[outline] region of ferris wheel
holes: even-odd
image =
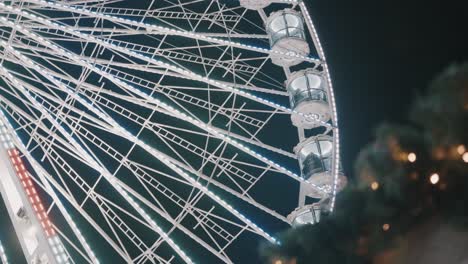
[[[323,212],[333,212],[336,194],[347,184],[339,160],[339,133],[335,99],[326,59],[305,2],[290,0],[141,0],[70,0],[64,1],[12,0],[0,2],[0,191],[27,263],[255,263],[257,246],[260,241],[278,242],[273,234],[292,226],[318,223]],[[5,256],[9,252],[3,239]]]

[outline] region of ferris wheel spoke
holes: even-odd
[[[60,3],[64,3],[73,5],[78,4],[84,4],[91,7],[92,6],[97,6],[101,5],[115,3],[122,2],[125,0],[57,0],[56,2]],[[21,0],[26,2],[29,0]]]
[[[224,85],[220,83],[190,72],[172,66],[165,63],[158,62],[151,58],[148,58],[135,52],[129,51],[132,55],[145,61],[151,62],[155,62],[158,64],[164,65],[174,70],[183,74],[188,74],[196,79],[200,81],[209,83],[221,88],[222,89],[226,89],[234,93],[261,103],[289,113],[293,112],[289,109],[272,102],[265,100],[254,95],[249,94],[243,91],[237,90],[235,88]],[[69,52],[66,52],[61,49],[55,44],[50,44],[52,48],[66,54],[68,56],[73,55]],[[33,38],[39,38],[40,40],[44,39],[25,30],[21,28],[18,30],[21,30],[28,35],[32,35]],[[102,45],[109,47],[109,46],[113,47],[112,44],[102,43]],[[326,127],[330,127],[329,123],[321,122]],[[74,34],[85,35],[82,33],[78,33],[71,30]],[[116,48],[124,51],[128,51],[124,48]],[[308,114],[308,118],[317,119],[309,115]],[[28,14],[25,12],[17,11],[26,15]],[[304,114],[298,113],[298,114],[306,116]],[[49,43],[48,41],[44,41],[45,43]],[[82,60],[78,60],[78,62],[82,62]],[[10,25],[8,21],[5,22]]]
[[[194,263],[175,241],[180,241],[195,259],[206,262],[237,263],[241,256],[233,254],[242,242],[254,238],[277,242],[268,232],[278,232],[283,224],[316,223],[317,209],[333,211],[336,193],[342,188],[345,181],[340,165],[339,133],[334,92],[324,52],[305,3],[293,0],[239,0],[225,2],[216,0],[144,0],[130,4],[131,0],[73,0],[67,1],[19,0],[0,3],[0,113],[14,135],[16,148],[23,153],[31,169],[29,176],[41,189],[48,214],[57,218],[53,227],[65,243],[64,257],[71,263],[98,263],[93,251],[97,247],[114,253],[105,258],[131,263]],[[298,194],[299,198],[273,196],[264,188],[281,185],[290,194]],[[323,173],[311,169],[310,158],[321,158]],[[286,26],[287,36],[278,35],[272,21]],[[92,249],[76,225],[92,230],[86,233],[94,244]],[[263,231],[266,217],[272,221],[268,231]],[[311,89],[320,90],[322,97],[314,98]],[[288,138],[280,138],[275,130],[280,128]],[[308,82],[318,80],[318,89]],[[322,142],[328,147],[325,154],[321,146]],[[309,96],[298,97],[306,89]],[[305,78],[309,81],[303,85],[299,78]],[[317,59],[307,54],[317,54]]]
[[[245,140],[250,143],[255,143],[251,140],[247,140],[249,139]],[[261,146],[260,144],[260,146],[268,148],[268,146],[262,144]],[[226,133],[224,134],[230,134],[228,133],[224,132]],[[285,153],[281,151],[279,151],[282,153]],[[132,89],[130,90],[134,90],[136,89]],[[93,70],[95,70],[94,68]],[[152,101],[154,101],[153,99]]]
[[[219,44],[257,52],[262,53],[269,54],[273,54],[274,52],[268,49],[263,48],[259,48],[252,46],[226,40],[203,36],[196,33],[181,30],[177,30],[166,27],[152,25],[148,23],[144,23],[114,16],[92,12],[83,7],[72,7],[67,5],[61,4],[56,4],[52,2],[43,1],[39,0],[27,0],[31,2],[43,4],[63,11],[75,13],[79,13],[85,15],[94,17],[98,17],[102,19],[108,20],[115,23],[120,23],[149,30],[152,33],[159,33],[163,34],[181,36]],[[313,63],[320,63],[319,60],[307,57],[300,56],[303,60]],[[293,56],[285,53],[281,55],[288,56]],[[4,6],[8,8],[8,4]]]
[[[164,156],[166,155],[163,155],[158,151],[148,145],[144,143],[143,144],[137,137],[136,139],[133,135],[128,139],[134,142],[141,142],[141,143],[139,143],[140,146],[147,151],[151,153],[155,153],[152,155],[160,156]],[[180,174],[184,175],[184,177],[190,179],[188,180],[192,181],[194,180],[184,173],[179,169],[170,163],[164,162],[164,163],[173,169]],[[204,192],[208,193],[208,196],[215,197],[215,200],[218,200],[219,198],[206,190]],[[123,130],[124,137],[128,138],[129,134]],[[169,158],[167,156],[162,160]],[[242,215],[238,214],[237,216],[241,216],[243,219]],[[202,186],[201,189],[205,189]],[[262,233],[264,232],[259,232]]]
[[[60,132],[60,133],[66,137],[70,144],[72,144],[81,155],[96,169],[100,170],[105,179],[111,183],[111,187],[116,178],[104,167],[93,157],[71,137],[71,135],[60,126],[55,119],[51,117],[50,113],[48,113],[44,106],[39,103],[20,85],[17,85],[26,98],[34,104],[37,105],[40,111]],[[154,221],[150,219],[148,215],[141,208],[137,208],[137,213],[138,213],[152,226],[155,231],[166,238],[166,242],[178,253],[181,258],[190,263],[193,262],[187,256],[167,235]],[[116,188],[117,192],[126,200],[131,204],[135,204],[135,203],[122,188]],[[12,75],[7,72],[5,72],[6,77],[11,80],[15,83],[19,83]]]
[[[84,112],[80,109],[78,109],[72,106],[66,110],[75,113],[80,116],[79,118],[81,122],[92,125],[95,127],[102,129],[105,129],[109,127],[109,125],[104,123],[100,120]],[[36,96],[41,96],[42,99],[48,99],[52,102],[56,101],[57,97],[51,96],[43,91],[26,82],[19,80],[16,81],[24,86]],[[13,94],[11,91],[3,90],[7,93],[19,99],[23,99],[17,94]],[[50,107],[54,107],[55,111],[61,112],[64,105],[61,107],[55,107],[50,104],[49,103]],[[30,107],[34,107],[37,111],[39,109],[31,103],[27,103]],[[51,133],[53,133],[57,130],[52,128]],[[65,99],[64,103],[68,103]],[[84,116],[87,119],[83,119]],[[11,73],[13,71],[8,71]],[[13,83],[9,84],[12,85]],[[35,119],[30,119],[33,120]]]
[[[149,177],[144,177],[151,180],[145,180],[149,185],[159,191],[161,194],[166,196],[171,199],[178,205],[182,208],[186,208],[188,212],[196,218],[199,219],[196,213],[198,212],[196,208],[190,209],[193,204],[188,207],[185,201],[180,197],[176,194],[172,192],[162,184],[157,182],[155,178]],[[214,226],[210,219],[205,217],[204,220],[212,223],[209,227],[219,233],[219,230],[224,230],[219,227]],[[116,150],[112,150],[112,147],[108,145],[107,146],[102,142],[97,142],[100,146],[104,146],[108,152],[110,150],[111,154]],[[147,176],[146,172],[140,169],[139,170],[132,172],[136,175],[140,175]],[[129,165],[130,169],[135,169],[137,165],[131,164],[133,165]],[[123,162],[131,162],[129,159]],[[121,162],[118,158],[117,161]],[[228,233],[225,230],[224,233]]]
[[[260,146],[282,154],[286,152],[261,144],[257,143],[249,139],[244,138],[221,129],[213,128],[210,132],[210,126],[203,130],[205,130],[213,136],[219,138],[224,141],[226,141],[243,152],[247,150],[246,148],[242,148],[239,144],[232,143],[232,140],[226,140],[228,135],[252,144]],[[190,123],[201,128],[199,122],[200,121],[193,120],[183,115],[176,115],[170,111],[164,111],[165,114],[174,116]],[[101,102],[103,107],[111,101],[100,96],[92,96],[96,103]],[[135,116],[132,112],[121,107],[114,103],[112,103],[112,108],[118,108],[120,113],[128,113],[127,116]],[[284,171],[284,169],[280,168],[276,165],[271,162],[256,155],[252,155],[257,159],[260,159],[266,163],[271,165],[279,170]],[[148,107],[153,108],[159,104],[152,103],[152,105],[148,105]],[[226,135],[226,139],[224,136],[216,136],[219,134]],[[130,117],[129,120],[138,121]],[[247,154],[253,154],[249,150]],[[148,98],[149,101],[155,101]],[[291,154],[287,154],[287,156],[292,156]],[[132,100],[128,100],[128,102],[132,102]],[[212,132],[213,130],[218,133]],[[140,106],[145,106],[144,104]]]
[[[189,27],[191,30],[195,30],[199,24],[203,21],[211,26],[215,25],[234,35],[238,32],[231,33],[235,30],[236,25],[244,19],[242,15],[237,14],[235,10],[240,8],[220,8],[217,10],[209,11],[210,7],[214,6],[215,1],[211,1],[205,12],[201,14],[184,7],[183,5],[179,5],[179,11],[172,11],[178,8],[175,6],[171,6],[171,11],[167,10],[167,8],[145,9],[132,9],[128,8],[106,7],[88,8],[87,10],[93,13],[100,13],[115,16],[124,15],[125,17],[142,18],[148,18],[156,20],[161,23],[174,28],[181,29]],[[56,8],[40,3],[36,7],[48,10],[56,10]],[[262,29],[250,21],[249,21],[251,25],[255,25],[259,31]],[[180,23],[184,23],[184,25],[178,25],[173,22],[175,20]],[[244,34],[247,37],[253,37],[250,35]],[[200,1],[194,1],[191,3],[202,2]],[[190,3],[183,3],[186,5],[190,5]],[[222,33],[217,33],[222,36]]]
[[[104,208],[103,216],[110,218],[117,228],[119,228],[127,237],[128,241],[134,241],[134,244],[141,247],[144,243],[140,240],[136,234],[132,234],[131,230],[118,216],[107,204],[112,203],[100,195],[96,193],[92,190],[91,186],[86,184],[86,181],[80,180],[80,184],[78,185],[82,188],[86,188],[82,191],[88,196],[92,196],[91,200],[99,206],[99,208]],[[60,167],[68,169],[67,174],[75,178],[80,179],[80,176],[73,171],[69,165],[53,150],[48,150],[53,152],[49,156],[55,160],[53,161],[59,161]],[[124,212],[131,217],[135,217],[131,214]],[[143,224],[148,226],[148,224],[141,222],[143,220],[138,220]],[[83,203],[79,205],[82,210]],[[43,142],[38,142],[41,146]],[[147,248],[141,251],[144,252]]]
[[[189,20],[198,21],[204,19],[211,21],[217,21],[218,23],[226,21],[235,23],[240,19],[240,15],[228,14],[224,14],[221,12],[215,12],[211,13],[201,14],[195,12],[189,13],[181,11],[171,11],[155,9],[151,10],[123,8],[109,7],[89,9],[92,13],[94,11],[111,15],[118,15],[125,14],[125,16],[138,18],[148,16],[158,19],[168,19]]]
[[[134,78],[136,77],[130,76],[127,78],[126,78],[124,74],[123,78],[127,79],[127,80],[130,79],[133,81],[137,79]],[[181,94],[181,96],[187,98],[187,96],[183,94]],[[170,89],[163,89],[165,90],[170,92]],[[193,98],[189,98],[191,102],[192,100],[193,102]],[[115,73],[119,71],[115,71],[114,69],[113,73]],[[120,77],[122,75],[116,75]],[[197,99],[195,99],[199,101],[201,100]],[[148,84],[150,84],[149,82]],[[225,111],[227,111],[226,109]]]
[[[161,153],[160,153],[154,149],[150,147],[146,144],[140,143],[140,147],[141,146],[148,151],[155,153],[156,153],[159,155],[161,155]],[[166,163],[169,167],[175,168],[175,172],[176,171],[182,172],[178,168],[173,166],[173,165]],[[134,142],[141,141],[132,136],[131,140]],[[209,195],[216,198],[218,196],[212,196],[214,195],[209,192],[208,192],[205,190]],[[124,130],[123,129],[124,134],[129,133]],[[67,88],[64,89],[68,90]],[[237,215],[240,216],[242,215]],[[112,122],[111,120],[110,122]],[[117,125],[116,123],[115,125]],[[183,172],[182,174],[184,174]],[[190,177],[189,179],[191,179]]]
[[[131,239],[131,241],[136,240],[135,245],[140,246],[144,244],[131,230],[118,216],[108,205],[109,201],[104,202],[105,198],[96,193],[92,190],[91,186],[87,185],[85,181],[81,180],[80,188],[86,187],[84,191],[88,197],[92,195],[92,199],[101,209],[104,208],[106,213],[103,212],[103,216],[107,217],[112,219],[116,226],[126,235],[127,235],[127,239]],[[43,139],[41,140],[37,140],[38,143],[45,152],[48,151],[49,153],[48,159],[53,158],[58,159],[62,162],[59,163],[63,169],[65,163],[56,152],[52,149],[46,149],[46,145]],[[70,175],[72,171],[75,177],[80,177],[67,165],[68,170],[69,168],[68,175]],[[57,147],[57,139],[54,144],[54,147]],[[113,232],[117,238],[118,237],[114,230]],[[80,205],[82,209],[84,201]],[[119,238],[119,243],[122,247],[122,244]],[[75,203],[74,197],[71,197]],[[72,195],[69,192],[68,195]]]
[[[50,207],[48,211],[52,209],[53,205],[57,205],[57,206],[66,219],[68,223],[69,227],[71,227],[75,236],[76,236],[81,244],[82,248],[86,251],[84,253],[65,233],[61,231],[59,227],[55,225],[52,226],[58,234],[77,252],[89,263],[95,263],[98,261],[95,256],[91,249],[79,230],[77,229],[76,225],[73,221],[55,192],[50,185],[46,178],[42,175],[38,175],[42,182],[35,178],[32,174],[28,173],[30,178],[48,195],[53,199],[53,203]],[[64,249],[66,252],[70,261],[75,264],[75,262],[70,256],[69,252],[66,247]]]
[[[137,118],[139,116],[129,110],[127,110],[117,104],[113,103],[109,105],[111,101],[105,98],[96,96],[91,96],[94,102],[100,104],[104,108],[106,108],[111,111],[115,111],[115,113],[123,116],[129,119],[130,121],[138,123],[139,125],[143,125],[145,121],[143,118]],[[192,151],[197,151],[203,153],[203,150],[190,143],[190,142],[176,136],[175,134],[171,133],[168,136],[168,131],[164,129],[158,128],[157,124],[148,121],[147,125],[149,129],[156,133],[162,133],[166,137],[172,138],[176,138],[178,143],[181,143],[188,146]],[[282,168],[276,168],[280,171],[284,171]],[[226,134],[230,134],[227,131]],[[199,154],[202,156],[204,154]],[[150,107],[153,108],[155,107]]]
[[[255,206],[276,217],[281,220],[286,221],[284,217],[260,204],[256,202],[245,194],[239,193],[226,186],[219,183],[213,180],[208,176],[196,171],[191,168],[168,156],[164,157],[168,159],[173,163],[186,170],[200,177],[214,185],[219,187],[224,190]],[[170,193],[169,196],[171,197],[177,197],[173,192],[171,194],[169,189],[165,188],[162,184],[158,183],[152,177],[145,177],[144,169],[150,169],[142,166],[136,165],[129,160],[124,160],[118,159],[119,162],[126,162],[130,163],[129,167],[136,175],[144,173],[142,177],[145,182],[155,188],[159,188],[159,191],[163,194]],[[104,146],[105,150],[111,153],[119,153],[111,148],[112,147],[96,137],[89,138],[90,132],[80,133],[81,129],[77,129],[79,133],[91,140],[100,146]],[[156,182],[156,187],[154,187],[154,182]],[[118,157],[120,154],[114,154]],[[241,175],[244,177],[246,175]],[[160,188],[163,188],[162,191]]]
[[[217,112],[238,122],[248,125],[259,127],[265,124],[265,122],[249,115],[242,113],[250,110],[248,109],[234,109],[221,106],[207,101],[183,92],[176,91],[180,89],[187,89],[187,87],[170,87],[166,85],[162,85],[156,82],[147,81],[136,76],[127,74],[116,69],[107,68],[106,72],[121,80],[136,86],[146,88],[152,92],[156,92],[161,93],[169,98],[179,106],[182,106],[177,102],[181,101],[185,104],[196,106],[208,110],[212,109]],[[92,85],[86,84],[87,89],[93,91],[97,91],[101,93],[107,93],[107,91]],[[255,112],[259,112],[259,109],[251,110],[249,111]],[[188,114],[193,114],[189,111],[184,111]],[[203,89],[197,87],[193,89]],[[115,97],[119,95],[114,93]],[[270,113],[275,113],[276,110]]]
[[[102,229],[100,224],[93,219],[97,216],[91,216],[85,212],[81,205],[77,204],[70,196],[62,192],[61,188],[56,181],[52,179],[52,176],[48,175],[48,180],[62,195],[68,202],[70,204],[79,212],[81,216],[85,218],[96,231],[112,246],[115,251],[121,255],[121,257],[127,261],[130,261],[131,258],[127,251],[123,245],[116,232],[112,227],[111,223],[108,223],[112,233],[116,239],[112,239],[107,232]],[[107,219],[109,216],[109,212],[100,211],[101,215]],[[134,241],[128,237],[129,241]]]
[[[269,164],[269,162],[266,162],[266,163],[273,167],[282,172],[284,172],[284,169],[281,168],[271,164],[271,163]],[[122,108],[120,108],[118,112],[120,113],[124,113],[130,111]],[[113,106],[114,109],[116,106],[116,104],[115,103],[112,104]],[[132,120],[132,119],[129,120],[135,121],[135,119]],[[236,146],[239,147],[239,146],[240,145]],[[133,116],[135,116],[134,114]],[[262,160],[261,158],[260,160]]]
[[[257,58],[261,63],[257,65],[250,65],[246,63],[252,61],[252,58],[246,59],[239,58],[239,55],[230,59],[222,59],[223,54],[217,59],[212,59],[205,56],[199,55],[192,53],[187,53],[187,50],[195,48],[206,48],[198,44],[192,47],[185,47],[184,53],[176,52],[169,49],[154,48],[149,46],[145,46],[129,42],[125,42],[114,39],[108,39],[96,38],[102,41],[110,43],[114,45],[135,51],[148,57],[160,56],[162,58],[167,59],[182,68],[188,69],[179,63],[192,63],[188,66],[193,67],[199,65],[205,65],[211,68],[210,73],[216,69],[223,69],[225,72],[224,77],[228,72],[238,79],[237,83],[225,83],[232,86],[237,85],[245,89],[269,93],[273,93],[285,95],[279,83],[271,83],[270,81],[274,79],[260,71],[265,63],[268,59],[268,57],[261,57]],[[73,41],[68,37],[61,34],[58,30],[55,32],[51,32],[51,29],[37,28],[38,25],[33,28],[38,32],[41,32],[49,34],[54,34],[66,41]],[[258,80],[270,87],[275,87],[277,90],[270,88],[260,88],[252,85],[251,81],[260,75],[264,75],[266,79]],[[244,81],[245,85],[239,85],[237,84],[240,79]],[[226,51],[231,47],[226,46],[222,48]],[[70,27],[66,25],[69,29],[76,30],[76,29]],[[133,65],[137,65],[139,64],[133,61]],[[182,78],[189,78],[185,76],[179,76]],[[146,70],[147,66],[141,68]],[[241,76],[248,76],[248,79]],[[112,64],[119,63],[113,61]],[[165,45],[169,45],[167,41]],[[208,48],[212,48],[211,44]],[[223,46],[219,46],[220,50]],[[128,61],[129,57],[126,58]]]
[[[87,263],[93,263],[91,259],[89,259],[85,252],[84,252],[72,241],[70,237],[69,237],[56,226],[54,224],[54,227],[55,231],[59,234],[61,238],[65,240],[74,250],[75,251],[83,257]],[[68,257],[68,258],[73,264],[76,263],[70,255],[70,253],[68,253],[68,250],[64,247],[67,252]]]
[[[103,206],[104,208],[103,204],[100,204],[102,208]],[[217,229],[219,233],[219,228],[217,228]],[[114,218],[113,219],[115,218],[112,216],[110,216]],[[121,224],[118,225],[121,226]]]
[[[49,194],[49,196],[53,199],[54,203],[62,214],[69,225],[74,235],[78,238],[78,242],[81,244],[82,248],[85,252],[84,254],[80,249],[78,249],[75,244],[71,243],[74,247],[87,261],[91,263],[91,261],[96,262],[96,258],[93,252],[89,246],[86,240],[78,229],[60,200],[58,198],[56,194],[52,189],[46,180],[40,174],[39,176],[43,184],[37,181],[35,182],[45,191]],[[7,130],[10,130],[14,142],[19,142],[20,144],[17,143],[17,145],[22,145],[21,142],[17,140],[16,134],[8,121],[0,110],[0,122],[6,125]],[[30,177],[31,179],[36,180],[31,174]],[[36,169],[34,165],[33,164],[33,168]],[[55,229],[59,232],[58,228]],[[86,254],[87,256],[83,255]]]
[[[40,177],[42,177],[42,182],[45,186],[49,186],[45,190],[49,195],[53,196],[55,201],[57,205],[60,205],[61,203],[57,196],[55,192],[49,184],[50,183],[70,204],[74,206],[87,221],[101,234],[114,249],[118,253],[125,259],[127,257],[125,253],[115,244],[112,241],[106,234],[96,223],[88,214],[83,211],[83,210],[70,196],[60,185],[35,159],[30,155],[28,150],[20,143],[15,145],[17,145],[20,150],[26,157]],[[72,221],[68,214],[69,213],[64,213],[66,219],[69,224],[75,231],[75,235],[81,240],[84,245],[84,249],[90,250],[89,246],[86,246],[87,244],[84,239],[77,230],[76,226]],[[61,209],[65,210],[62,204]],[[94,254],[88,253],[92,256]]]
[[[145,203],[147,206],[152,207],[153,210],[158,210],[154,208],[151,203],[149,203],[143,198],[139,197],[140,195],[132,190],[133,189],[125,188],[124,188],[126,192],[128,192],[139,198],[137,199]],[[213,252],[215,254],[219,256],[217,257],[221,257],[218,253],[207,246],[207,244],[206,246],[203,241],[198,241],[201,245],[205,245],[206,248]],[[186,229],[183,227],[179,227],[179,229],[181,229],[186,232]],[[94,161],[93,163],[94,160],[90,158],[91,165],[93,165]],[[197,240],[197,237],[190,236],[193,238]],[[209,195],[212,196],[214,195],[208,192]],[[69,89],[65,88],[63,89],[67,90]],[[83,103],[81,104],[87,104],[85,103],[81,102]],[[242,216],[240,215],[238,214],[238,216]],[[110,122],[113,123],[113,121]],[[133,140],[138,140],[136,139],[135,139]],[[84,150],[83,153],[85,153]],[[206,189],[205,192],[207,192]],[[95,108],[94,110],[96,110]],[[50,111],[49,109],[48,111]],[[62,133],[64,133],[63,131]],[[143,146],[145,146],[144,144]]]

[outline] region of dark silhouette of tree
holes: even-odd
[[[414,241],[420,241],[429,224],[432,230],[445,225],[460,231],[468,227],[468,64],[451,67],[434,79],[428,89],[426,94],[418,96],[411,108],[408,123],[404,125],[382,124],[376,131],[375,140],[361,151],[355,163],[355,178],[351,180],[349,186],[339,194],[335,212],[327,216],[317,225],[309,225],[290,229],[280,235],[281,245],[264,244],[260,249],[267,263],[284,264],[321,263],[383,263],[402,263],[411,257],[402,250],[402,241],[410,244]],[[445,252],[444,254],[459,254],[460,252]],[[468,244],[468,233],[462,233],[466,238]],[[399,260],[395,262],[388,261],[393,258]]]

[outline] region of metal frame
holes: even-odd
[[[7,125],[14,144],[31,166],[30,176],[51,202],[47,210],[61,216],[66,226],[54,226],[70,257],[74,255],[77,263],[99,263],[92,241],[81,233],[80,228],[90,228],[124,261],[134,263],[193,263],[192,258],[179,245],[182,237],[188,238],[212,258],[224,263],[233,263],[229,248],[251,234],[274,243],[276,239],[269,234],[278,230],[264,230],[242,211],[248,207],[254,208],[279,223],[289,224],[288,213],[263,200],[269,198],[257,191],[266,182],[274,181],[275,177],[287,178],[291,188],[313,188],[328,198],[329,209],[333,211],[338,180],[339,150],[338,123],[333,89],[323,50],[305,4],[294,1],[280,1],[284,6],[301,12],[310,36],[310,46],[315,48],[319,58],[277,53],[268,48],[268,35],[258,22],[265,21],[267,16],[263,10],[254,11],[221,1],[183,1],[165,0],[149,1],[146,7],[122,8],[119,4],[122,0],[109,1],[89,0],[65,1],[21,0],[0,3],[0,98],[1,120]],[[291,145],[289,150],[264,135],[274,125],[283,126],[293,112],[286,104],[289,96],[282,85],[291,73],[288,67],[283,67],[284,77],[271,72],[279,67],[272,64],[271,57],[288,55],[301,60],[324,75],[332,116],[331,122],[320,122],[326,134],[332,134],[334,139],[333,168],[335,183],[331,192],[302,179],[299,169],[288,169],[296,158]],[[305,141],[305,131],[299,127],[297,141]],[[305,195],[300,191],[298,206],[304,205]]]

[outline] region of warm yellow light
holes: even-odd
[[[375,181],[373,183],[372,181],[371,188],[372,190],[376,191],[379,187],[379,183]]]
[[[417,157],[415,153],[409,153],[407,159],[408,157],[408,161],[412,163],[416,161]]]
[[[382,227],[382,228],[384,231],[388,231],[390,229],[390,225],[388,224],[384,224]]]
[[[466,151],[466,149],[464,145],[459,145],[457,148],[457,152],[461,155],[463,155]]]
[[[430,182],[435,185],[436,184],[439,182],[440,178],[440,176],[436,173],[435,173],[431,175],[430,178]]]
[[[277,260],[273,263],[276,264],[282,264],[284,263],[280,260]]]
[[[465,152],[462,157],[464,162],[467,163],[468,163],[468,152]]]

